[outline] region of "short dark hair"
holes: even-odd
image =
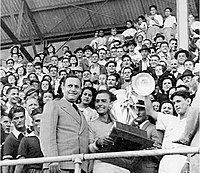
[[[97,92],[95,96],[95,101],[97,96],[97,95],[101,94],[105,94],[104,93],[109,95],[110,101],[112,102],[116,100],[116,96],[114,94],[107,90],[101,90],[97,91]]]
[[[15,113],[23,112],[23,113],[25,117],[25,109],[21,106],[17,106],[17,105],[13,107],[12,107],[9,112],[8,117],[12,120],[14,116]]]
[[[177,91],[172,94],[170,99],[171,99],[172,101],[175,96],[179,96],[185,99],[191,98],[190,95],[189,91],[180,90],[182,91]]]
[[[49,69],[48,67],[49,73],[51,68],[56,68],[56,69],[58,73],[58,67],[54,65],[50,65]]]
[[[6,92],[6,94],[9,94],[11,90],[15,89],[19,91],[19,88],[15,86],[12,86],[8,88]]]
[[[164,41],[160,43],[160,48],[163,44],[167,44],[168,47],[169,45],[170,44],[166,41]]]
[[[68,74],[70,75],[66,75],[68,76],[61,79],[63,79],[62,83],[63,81],[63,85],[65,85],[66,80],[69,78],[75,78],[79,80],[81,85],[81,83],[82,83],[78,76],[77,76],[73,74]]]
[[[186,62],[192,62],[193,66],[195,66],[195,62],[191,59],[189,58],[190,59],[186,59],[184,62],[184,66]]]
[[[168,7],[167,6],[164,10],[165,12],[168,8],[170,11],[171,12],[172,12],[172,8]]]
[[[37,61],[34,65],[34,68],[36,66],[40,66],[42,68],[43,67],[42,63],[38,62]]]
[[[184,87],[186,91],[189,91],[189,87],[185,85],[181,84],[183,85],[180,85],[176,86],[176,90],[179,88],[183,87],[183,89]]]
[[[149,10],[151,10],[151,8],[155,8],[157,11],[157,6],[155,5],[151,5],[150,7],[149,5]]]

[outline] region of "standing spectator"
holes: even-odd
[[[116,73],[116,69],[117,63],[114,61],[108,61],[105,65],[107,75],[109,76],[110,75]]]
[[[165,149],[175,148],[182,147],[180,146],[182,145],[173,143],[172,141],[175,140],[180,137],[180,136],[183,132],[186,124],[186,117],[187,117],[190,106],[191,101],[189,92],[185,91],[178,91],[173,94],[172,94],[171,98],[173,101],[175,109],[178,115],[178,117],[169,114],[165,114],[157,112],[154,111],[151,105],[151,103],[150,99],[146,97],[146,106],[147,114],[149,115],[156,120],[156,128],[160,130],[165,130],[164,139],[163,138],[162,148]],[[172,173],[176,173],[180,172],[184,165],[186,161],[187,157],[183,155],[177,154],[175,155],[166,155],[161,159],[159,167],[159,173],[169,172]]]
[[[88,153],[88,128],[87,123],[84,116],[79,112],[76,105],[74,104],[77,100],[81,92],[81,83],[80,79],[76,76],[68,76],[65,80],[63,86],[63,91],[64,97],[57,101],[50,101],[45,105],[44,110],[41,121],[40,141],[41,145],[42,151],[45,157],[58,156],[63,156],[73,154]],[[74,169],[74,164],[71,162],[52,162],[54,163],[44,164],[44,168],[47,169],[45,172],[59,172],[60,170],[71,171]],[[87,172],[87,163],[86,161],[81,164],[82,169]]]
[[[153,147],[159,149],[161,148],[161,139],[156,129],[155,125],[150,122],[149,119],[148,115],[146,113],[144,102],[143,100],[138,100],[138,101],[135,106],[136,106],[136,113],[137,117],[135,120],[138,124],[140,129],[145,130],[147,133],[147,137],[153,141],[154,142]],[[157,173],[160,159],[156,156],[151,156],[149,157],[142,157],[140,163],[135,166],[133,165],[135,173]]]
[[[146,16],[148,27],[147,34],[147,38],[152,39],[156,36],[157,33],[160,33],[160,27],[162,27],[163,23],[163,17],[161,15],[157,14],[157,6],[155,5],[151,5],[149,8],[150,14],[147,18]]]
[[[164,41],[160,43],[160,52],[158,54],[159,58],[160,56],[160,61],[163,61],[167,63],[167,67],[169,68],[171,63],[171,57],[169,51],[169,46],[168,42]]]
[[[35,109],[32,113],[31,116],[32,118],[34,131],[29,134],[21,140],[18,150],[18,155],[17,157],[18,159],[33,158],[43,157],[43,154],[41,150],[39,141],[40,125],[40,121],[42,114],[42,113],[39,109]],[[30,164],[28,165],[17,165],[14,173],[34,173],[32,172],[39,173],[43,173],[42,169],[44,165],[40,164]]]
[[[16,70],[17,75],[18,73],[18,77],[17,86],[21,87],[23,83],[23,79],[25,78],[26,73],[26,69],[25,68],[21,66],[22,67],[18,67]]]
[[[25,110],[23,107],[19,106],[15,106],[13,107],[12,107],[8,115],[13,125],[14,125],[13,130],[8,136],[5,141],[4,146],[4,154],[3,159],[6,160],[16,159],[17,157],[18,148],[21,140],[26,134],[25,119]],[[14,173],[15,166],[6,166],[4,167],[3,168],[3,173]]]
[[[146,45],[142,45],[141,49],[139,51],[140,55],[141,53],[142,58],[139,62],[140,66],[139,67],[139,72],[141,71],[148,70],[146,69],[150,66],[149,61],[150,56],[149,58],[150,50]]]
[[[173,10],[169,7],[167,7],[167,9],[166,7],[164,11],[165,13],[165,18],[163,26],[163,33],[167,42],[169,42],[170,39],[175,37],[176,33],[176,29],[177,23],[176,25],[176,20],[175,16],[173,16],[171,15],[172,11]]]
[[[124,67],[122,70],[121,75],[122,81],[123,79],[123,84],[121,85],[121,89],[125,89],[129,86],[130,86],[132,82],[131,79],[133,75],[133,69],[130,67]]]

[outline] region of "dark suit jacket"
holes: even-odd
[[[79,115],[78,113],[66,99],[62,98],[62,99],[55,101],[51,101],[46,104],[44,110],[41,121],[40,136],[41,149],[45,157],[56,156],[64,156],[74,154],[84,153],[88,153],[88,147],[89,141],[88,143],[89,136],[88,129],[88,125],[83,114]],[[71,162],[60,162],[60,167],[63,169],[73,169],[75,165]],[[83,170],[87,171],[88,166],[87,162],[83,162],[82,166],[81,166]],[[45,168],[48,165],[44,165]]]
[[[133,173],[157,173],[158,169],[159,161],[159,159],[155,157],[142,157],[141,161],[137,165],[134,169]],[[147,132],[147,137],[154,141],[154,146],[158,148],[161,148],[161,140],[159,135],[156,129],[154,124],[153,124],[148,121],[143,125],[142,130],[148,131]]]

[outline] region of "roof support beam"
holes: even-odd
[[[21,26],[22,26],[23,12],[24,6],[24,1],[21,1],[21,4],[19,5],[21,5],[19,13],[18,21],[17,32],[17,37],[20,41]]]
[[[68,3],[65,1],[63,1],[63,4],[56,5],[52,6],[48,6],[37,8],[31,9],[32,15],[33,13],[42,12],[49,11],[59,9],[67,8],[72,6],[73,5],[81,6],[82,5],[97,3],[104,2],[107,0],[87,0],[84,2],[85,1],[81,2],[76,2],[72,4],[73,3]],[[9,17],[10,15],[9,13],[5,13],[0,15],[3,17]],[[15,15],[19,15],[19,13],[17,12],[12,13]]]
[[[27,0],[22,0],[24,3],[25,7],[25,11],[27,14],[36,32],[41,41],[43,41],[43,37],[41,32],[36,22],[30,9],[26,1]]]
[[[3,20],[1,17],[1,27],[4,31],[10,38],[14,43],[15,44],[20,44],[20,49],[21,51],[27,59],[29,61],[33,61],[33,58],[31,56],[20,42],[16,36],[14,34]]]

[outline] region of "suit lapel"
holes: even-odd
[[[67,99],[62,98],[59,102],[61,109],[63,110],[73,118],[80,124],[81,123],[80,119],[81,120],[80,116],[76,110],[72,107],[71,103],[66,100]]]

